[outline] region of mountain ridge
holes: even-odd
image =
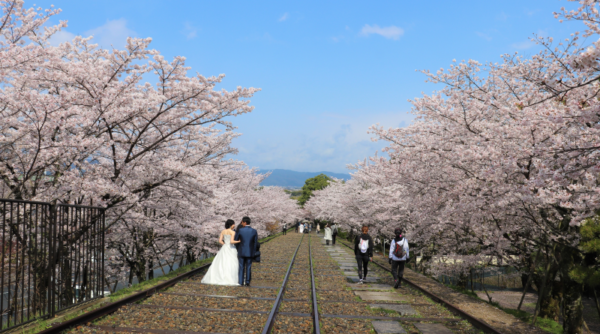
[[[297,189],[302,187],[306,179],[314,177],[320,174],[324,174],[331,177],[347,180],[350,179],[350,174],[329,172],[325,171],[321,172],[303,172],[281,169],[275,169],[271,170],[261,170],[258,172],[262,174],[270,172],[272,173],[264,180],[259,184],[262,186],[278,186],[286,188]]]

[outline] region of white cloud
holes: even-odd
[[[102,48],[107,48],[111,46],[118,48],[125,46],[127,38],[137,36],[136,32],[127,27],[127,21],[124,19],[119,19],[115,20],[111,20],[99,27],[89,30],[84,33],[84,36],[93,36],[93,42],[99,44]]]
[[[289,17],[289,13],[285,12],[287,13],[285,13],[277,20],[280,22],[286,21]]]
[[[384,27],[380,27],[377,25],[372,25],[366,24],[361,30],[360,35],[364,36],[368,36],[374,34],[380,35],[388,39],[398,40],[404,33],[404,29],[394,26]]]
[[[476,35],[488,41],[491,41],[492,39],[493,38],[489,35],[484,33],[478,32],[476,32]]]
[[[514,43],[510,46],[513,47],[513,48],[523,50],[528,49],[536,45],[536,43],[530,40],[527,41],[525,41],[517,43]]]
[[[188,40],[191,39],[195,38],[197,35],[198,29],[188,22],[185,22],[184,24],[184,28],[181,32]]]
[[[65,42],[72,41],[73,39],[76,35],[63,29],[53,34],[49,41],[49,43],[53,46],[57,46]]]

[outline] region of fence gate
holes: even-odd
[[[57,312],[78,304],[103,296],[105,212],[103,208],[86,206],[68,205],[4,199],[0,199],[0,245],[2,254],[0,260],[0,332],[39,318],[53,317]]]

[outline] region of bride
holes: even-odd
[[[202,284],[227,285],[239,286],[238,281],[239,264],[237,254],[237,250],[234,244],[241,242],[233,240],[235,235],[234,229],[235,225],[233,220],[229,219],[225,224],[225,228],[221,233],[219,237],[219,242],[222,246],[221,248],[214,258],[209,269],[201,281]]]

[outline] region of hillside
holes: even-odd
[[[277,169],[272,170],[261,170],[261,173],[271,172],[271,175],[267,178],[260,184],[263,186],[277,186],[294,189],[300,188],[303,186],[306,179],[314,177],[322,173],[331,177],[347,180],[351,177],[349,174],[338,173],[328,172],[300,172],[289,170]]]

